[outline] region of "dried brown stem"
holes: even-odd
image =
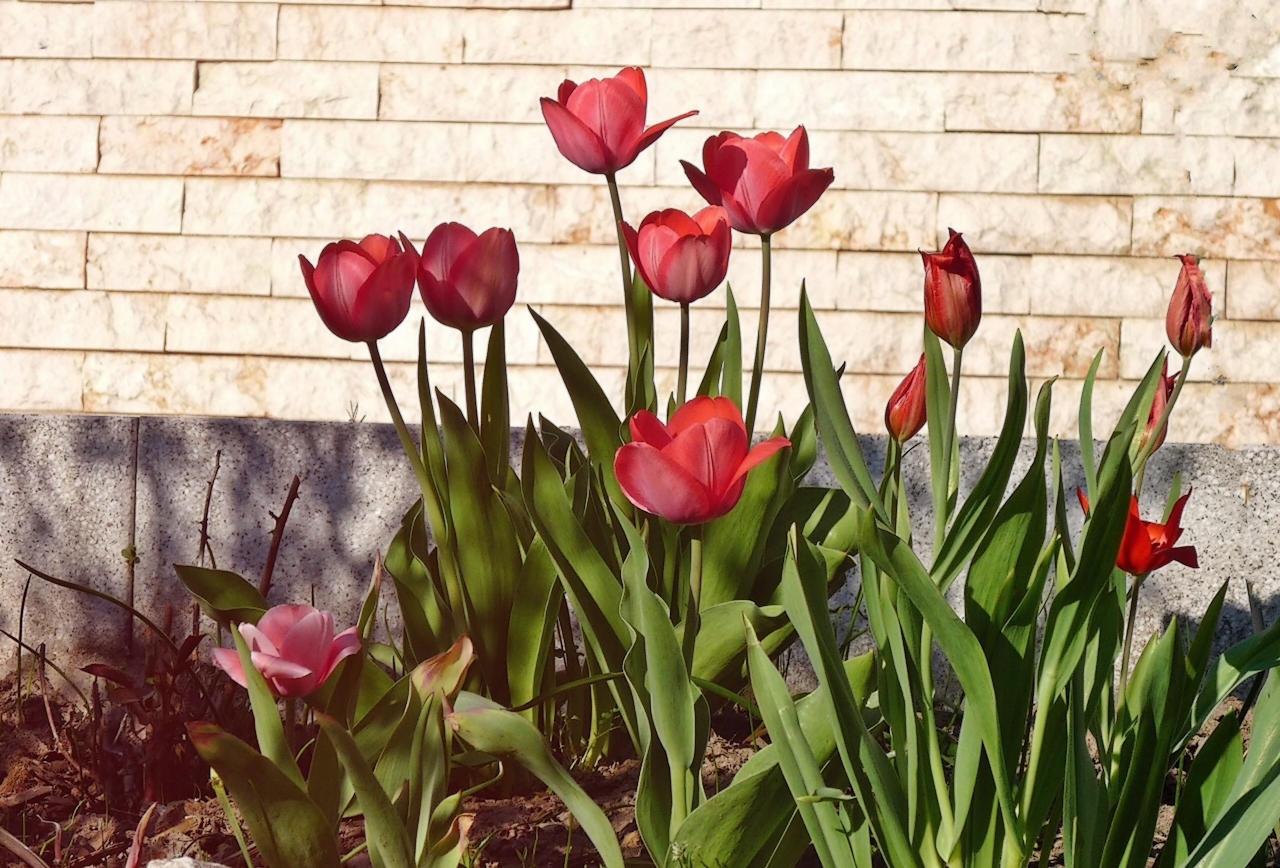
[[[200,527],[199,547],[197,558],[203,567],[207,551],[211,565],[216,569],[216,561],[209,543],[209,535],[208,530],[209,516],[214,485],[220,469],[220,463],[221,449],[215,453],[215,462],[213,472],[208,483]]]
[[[300,478],[296,473],[293,477],[283,506],[279,515],[271,514],[276,520],[267,559],[259,586],[259,590],[264,598],[269,594],[272,577],[283,535],[293,503],[297,499],[300,483]]]

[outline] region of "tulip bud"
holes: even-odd
[[[957,349],[962,349],[977,330],[981,317],[981,283],[975,260],[969,247],[963,240],[961,234],[949,229],[950,238],[940,253],[929,254],[920,252],[925,266],[924,300],[925,317],[931,332]]]
[[[1171,300],[1166,319],[1167,335],[1172,346],[1185,358],[1190,358],[1203,347],[1212,347],[1212,297],[1207,287],[1196,257],[1192,255],[1183,255],[1178,257],[1183,264]]]
[[[885,424],[890,436],[900,443],[904,443],[920,431],[926,421],[926,370],[925,357],[923,353],[918,363],[894,391],[887,404],[885,412]]]
[[[354,342],[370,342],[383,338],[401,323],[407,315],[412,297],[414,272],[418,262],[417,253],[407,239],[401,236],[402,244],[387,236],[369,235],[358,243],[345,240],[326,245],[314,267],[304,256],[299,257],[304,280],[322,321],[337,337]]]
[[[477,236],[472,230],[458,223],[444,223],[434,229],[424,245],[417,276],[420,293],[430,314],[442,324],[463,331],[469,331],[494,324],[503,318],[514,303],[519,269],[518,249],[512,232],[506,229],[492,228]]]
[[[1139,441],[1139,449],[1145,448],[1148,442],[1154,434],[1173,392],[1177,377],[1168,375],[1168,365],[1166,357],[1160,379],[1157,384],[1146,426]],[[1159,433],[1150,449],[1152,453],[1164,443],[1167,432],[1167,425]]]
[[[726,276],[732,241],[730,228],[723,208],[711,206],[691,216],[677,209],[654,212],[644,218],[637,231],[623,221],[621,225],[630,254],[642,278],[654,294],[669,301],[685,304],[701,299],[716,289]]]

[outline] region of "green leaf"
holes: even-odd
[[[320,714],[317,719],[323,731],[333,744],[339,759],[352,781],[360,807],[364,815],[367,841],[375,865],[383,864],[387,868],[414,868],[413,848],[404,822],[350,734],[333,718]]]
[[[246,822],[257,849],[270,868],[339,868],[340,862],[336,841],[336,830],[327,823],[323,814],[298,785],[270,761],[241,741],[210,723],[194,722],[187,724],[188,736],[196,750],[226,784]]]
[[[947,369],[940,340],[926,324],[923,328],[923,340],[926,365],[926,419],[931,420],[927,426],[927,432],[930,454],[930,477],[934,516],[938,528],[945,529],[945,523],[938,520],[940,516],[950,517],[957,493],[952,486],[950,469],[958,456],[959,436],[953,444],[951,456],[946,454],[946,432],[950,401],[950,387]]]
[[[286,740],[276,700],[264,677],[253,664],[250,649],[239,629],[233,628],[230,632],[236,648],[247,685],[259,748],[265,756],[296,784],[301,787],[304,781],[291,749]]]
[[[174,565],[175,570],[186,588],[199,603],[203,612],[225,629],[233,622],[247,622],[253,625],[270,606],[257,587],[239,575],[231,571],[208,569],[192,565]]]
[[[1250,637],[1231,647],[1209,665],[1201,691],[1195,702],[1190,723],[1183,731],[1179,743],[1183,744],[1201,730],[1215,709],[1245,680],[1254,674],[1280,665],[1280,620],[1261,633]]]
[[[475,749],[499,758],[514,760],[533,774],[561,798],[596,847],[605,868],[623,868],[624,862],[612,825],[601,810],[554,759],[541,735],[534,726],[518,714],[511,712],[480,696],[464,691],[458,695],[449,721],[460,737]]]
[[[1097,476],[1093,441],[1092,418],[1093,388],[1106,349],[1099,349],[1084,380],[1080,400],[1078,425],[1080,449],[1086,484],[1086,492],[1091,501],[1097,497]]]
[[[719,392],[739,407],[743,406],[742,394],[743,378],[742,361],[743,357],[740,318],[735,296],[730,285],[726,283],[726,340],[723,354],[724,358]]]
[[[543,539],[537,536],[525,557],[519,581],[519,590],[513,602],[508,630],[507,655],[508,680],[513,707],[530,702],[539,694],[552,653],[556,618],[564,598],[564,592],[559,583],[555,564]]]
[[[480,435],[490,477],[497,488],[504,489],[511,470],[509,461],[511,430],[505,338],[505,320],[500,320],[491,327],[486,354],[481,392],[480,413]]]
[[[390,543],[384,561],[384,569],[392,577],[403,621],[404,654],[410,667],[436,654],[446,647],[453,632],[452,617],[437,581],[432,566],[439,563],[428,550],[428,532],[423,520],[423,507],[420,499],[409,510],[403,518],[400,529]]]
[[[694,394],[699,396],[716,397],[720,394],[720,383],[724,362],[725,345],[728,337],[728,324],[726,323],[722,328],[710,354],[704,374]]]
[[[1214,730],[1200,747],[1189,769],[1185,783],[1178,800],[1173,827],[1162,851],[1158,864],[1161,868],[1168,868],[1186,861],[1192,849],[1202,840],[1210,822],[1221,813],[1231,790],[1243,766],[1244,754],[1239,722],[1233,710],[1229,711],[1218,723]]]
[[[749,600],[733,600],[702,609],[693,663],[693,676],[717,684],[737,684],[741,679],[746,661],[746,647],[742,627],[745,619],[760,635],[768,636],[787,623],[785,611],[781,605],[760,606]]]

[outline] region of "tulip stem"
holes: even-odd
[[[763,372],[764,360],[770,310],[771,284],[771,233],[761,233],[762,253],[762,268],[761,297],[757,338],[747,412],[745,422],[749,438],[753,432],[757,414],[761,381]]]
[[[284,699],[284,733],[287,749],[291,754],[295,752],[296,748],[296,730],[297,700],[293,697],[288,697]]]
[[[935,533],[934,548],[935,558],[941,550],[949,520],[950,491],[951,479],[958,476],[958,456],[954,455],[956,435],[963,347],[953,349],[950,393],[948,397],[948,418],[945,433],[943,459],[947,468],[947,473],[944,482],[948,489],[944,502],[948,504],[948,509],[941,510],[939,515],[935,516]]]
[[[1140,576],[1136,576],[1130,599],[1121,669],[1119,677],[1119,684],[1117,706],[1124,703],[1128,680],[1132,645],[1135,628],[1139,591],[1144,580],[1149,573]]]
[[[628,376],[626,387],[626,407],[628,414],[635,405],[636,391],[640,385],[639,371],[646,348],[640,322],[647,312],[647,327],[643,331],[644,336],[651,337],[653,332],[652,319],[652,300],[647,290],[636,291],[632,274],[630,256],[622,226],[624,220],[618,185],[615,173],[606,173],[605,177],[609,190],[620,257],[624,304],[628,336],[629,359]],[[648,347],[648,352],[652,358],[652,348]],[[649,397],[642,393],[647,403]]]
[[[689,596],[685,614],[683,647],[686,665],[691,674],[697,633],[700,625],[700,604],[703,564],[702,525],[690,528],[690,563]]]
[[[369,341],[367,344],[380,388],[392,419],[393,424],[411,464],[426,503],[430,500],[430,492],[432,485],[420,452],[408,430],[389,382],[376,341]]]
[[[681,303],[681,322],[679,368],[678,375],[677,398],[678,405],[683,405],[686,400],[686,395],[689,361],[690,323],[690,307],[688,303]]]
[[[1147,462],[1165,433],[1171,413],[1187,379],[1191,362],[1191,357],[1184,357],[1183,362],[1172,392],[1155,427],[1148,435],[1135,461],[1135,494],[1140,501],[1141,497]],[[1163,384],[1158,384],[1156,388],[1163,388]]]
[[[474,336],[474,329],[467,329],[462,331],[463,366],[463,374],[468,422],[474,431],[479,433],[479,427],[475,378],[475,365],[473,340]]]

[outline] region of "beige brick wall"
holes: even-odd
[[[848,403],[861,430],[879,431],[884,399],[919,355],[920,249],[937,249],[950,225],[966,233],[984,273],[986,318],[968,354],[962,424],[968,433],[993,434],[1002,417],[1008,342],[1022,328],[1034,384],[1059,376],[1054,433],[1073,434],[1080,383],[1097,348],[1106,349],[1096,396],[1101,426],[1117,409],[1164,340],[1163,315],[1182,252],[1201,254],[1219,318],[1213,350],[1199,357],[1171,438],[1238,445],[1280,442],[1280,4],[1261,0],[407,0],[275,3],[166,0],[0,1],[0,411],[215,414],[304,419],[386,418],[362,348],[333,338],[313,313],[296,262],[334,238],[400,230],[419,241],[440,221],[512,227],[522,248],[521,299],[508,324],[514,410],[571,419],[569,404],[526,308],[538,310],[572,340],[612,394],[620,393],[626,359],[608,197],[603,186],[559,157],[537,106],[566,76],[581,80],[637,63],[649,71],[651,121],[699,108],[621,175],[623,203],[633,222],[654,208],[699,206],[679,167],[714,131],[810,128],[814,164],[835,167],[835,184],[814,209],[777,238],[775,305],[763,404],[794,418],[805,400],[796,342],[797,285],[805,279],[837,359],[847,362]],[[730,273],[750,335],[759,304],[758,241],[738,238]],[[457,334],[428,323],[435,384],[456,395],[462,382]],[[419,301],[409,322],[384,342],[392,377],[410,402]],[[693,309],[694,356],[705,355],[719,329],[725,297],[719,292]],[[676,310],[659,302],[659,379],[674,384]]]

